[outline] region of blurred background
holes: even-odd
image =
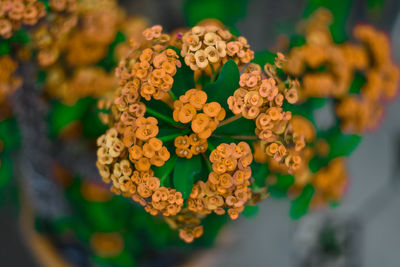
[[[251,219],[241,217],[235,222],[224,228],[214,248],[198,252],[199,257],[187,262],[185,266],[288,266],[312,266],[313,253],[316,257],[326,257],[326,266],[360,266],[373,267],[377,266],[396,267],[400,265],[400,233],[398,229],[400,222],[400,193],[396,180],[400,180],[400,97],[387,106],[386,114],[379,130],[367,133],[358,148],[350,157],[348,165],[350,176],[350,186],[340,206],[330,211],[316,212],[305,216],[296,222],[288,217],[289,202],[271,198],[267,201],[261,202],[258,215]],[[239,32],[247,37],[253,49],[258,50],[274,47],[278,36],[282,34],[293,34],[296,30],[296,25],[302,17],[307,0],[282,0],[278,1],[260,0],[225,0],[227,13],[236,11],[240,18],[233,23]],[[346,24],[348,33],[356,23],[369,23],[386,32],[390,35],[396,62],[400,62],[400,0],[353,0],[349,6],[349,18]],[[13,208],[11,199],[5,199],[0,212],[0,238],[2,242],[0,249],[1,266],[39,266],[24,243],[17,220],[18,215]],[[189,1],[176,0],[120,0],[121,5],[130,13],[145,16],[153,24],[162,24],[169,30],[187,25],[182,7]],[[328,231],[338,231],[347,253],[330,254],[315,250],[316,233],[328,225]],[[329,117],[329,112],[321,110],[319,118],[322,122]]]

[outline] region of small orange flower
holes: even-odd
[[[137,124],[138,128],[136,131],[136,136],[141,140],[145,141],[156,136],[157,135],[159,130],[157,126],[158,122],[154,117],[150,117],[146,118],[142,117],[136,120],[136,126]]]

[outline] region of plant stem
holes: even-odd
[[[151,114],[149,115],[155,116],[155,117],[168,123],[177,128],[181,129],[185,129],[184,125],[175,121],[167,116],[164,115],[148,107],[146,107],[146,113]]]
[[[208,150],[210,150],[210,152],[214,150],[215,148],[209,141],[208,144]]]
[[[179,100],[178,99],[174,93],[173,94],[172,90],[169,90],[168,93],[171,97],[173,101]]]
[[[175,139],[176,137],[184,135],[190,132],[190,130],[185,130],[187,131],[182,131],[182,133],[179,133],[166,136],[159,137],[158,139],[164,142],[167,142]]]
[[[228,136],[222,135],[212,135],[213,137],[220,138],[229,138],[243,140],[256,140],[259,138],[256,136],[244,136],[236,135],[232,136],[226,135]]]
[[[205,161],[208,169],[210,173],[213,171],[212,166],[209,160],[206,156],[205,153],[202,153],[203,158]]]
[[[243,115],[240,114],[236,115],[219,123],[217,127],[218,129],[218,127],[222,127],[223,126],[239,119],[243,117],[241,116]]]

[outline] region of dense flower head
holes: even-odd
[[[285,163],[290,170],[298,169],[301,159],[297,154],[305,145],[304,139],[303,135],[293,131],[289,122],[292,117],[291,111],[285,111],[282,107],[284,100],[292,104],[297,101],[297,90],[299,86],[298,81],[288,78],[285,85],[277,75],[277,70],[283,67],[286,60],[283,54],[278,53],[274,65],[266,64],[263,73],[258,65],[252,64],[248,65],[241,76],[239,84],[241,87],[234,92],[234,95],[228,98],[229,109],[235,114],[255,121],[256,127],[255,132],[258,137],[263,143],[264,150],[267,155],[279,162]]]
[[[367,51],[366,55],[368,64],[361,69],[356,63],[352,65],[354,69],[365,72],[366,83],[361,87],[359,96],[349,95],[342,98],[337,104],[336,109],[338,115],[342,122],[342,128],[347,131],[358,133],[375,128],[379,122],[383,113],[383,101],[393,99],[398,91],[398,86],[400,71],[391,58],[391,49],[388,37],[383,33],[368,25],[359,25],[354,28],[354,37],[361,42],[360,47]]]
[[[40,19],[46,15],[46,11],[43,2],[35,0],[2,0],[0,3],[0,37],[7,39],[11,37],[14,31],[20,29],[24,25],[31,26],[36,24]]]
[[[360,133],[375,127],[381,117],[375,114],[382,114],[383,106],[382,101],[392,99],[398,91],[399,69],[392,60],[390,43],[387,35],[368,25],[358,25],[354,28],[353,35],[358,42],[348,42],[341,44],[334,44],[329,29],[331,15],[327,10],[321,9],[316,12],[306,21],[304,29],[306,40],[304,45],[291,49],[287,62],[284,67],[285,71],[301,80],[302,85],[299,91],[299,96],[302,101],[310,97],[332,97],[337,99],[337,114],[342,123],[342,127],[345,131]],[[358,93],[349,92],[350,86],[358,73],[364,76],[365,80]]]
[[[13,60],[10,56],[6,55],[2,55],[4,56],[0,56],[0,67],[1,65],[0,72],[0,103],[3,103],[7,97],[13,94],[17,88],[21,85],[22,81],[22,79],[14,75],[15,72],[17,68],[17,62]]]
[[[251,50],[246,38],[233,36],[229,31],[216,25],[206,25],[202,26],[196,26],[192,28],[183,35],[182,44],[181,56],[183,56],[187,65],[193,70],[203,70],[213,65],[215,70],[229,59],[233,59],[238,65],[242,65],[246,64],[252,60],[254,56],[254,52]]]
[[[180,157],[184,157],[188,159],[192,158],[192,156],[197,155],[198,155],[205,152],[208,148],[208,144],[207,139],[203,139],[198,136],[198,135],[193,133],[193,134],[181,136],[176,137],[174,141],[176,155]]]
[[[96,97],[101,97],[114,90],[116,84],[116,80],[114,76],[109,74],[101,68],[97,67],[84,67],[76,69],[73,73],[71,77],[68,77],[66,71],[59,66],[52,66],[48,71],[46,79],[46,90],[49,95],[55,98],[59,99],[68,104],[73,104],[79,99],[89,96]]]
[[[329,162],[329,165],[323,168],[316,172],[312,178],[311,183],[315,189],[315,193],[312,200],[312,205],[315,206],[330,202],[336,202],[340,200],[345,191],[348,181],[348,175],[345,164],[345,160],[342,158],[336,158]]]
[[[180,61],[178,60],[178,56],[174,50],[168,49],[160,51],[157,43],[155,47],[143,49],[140,54],[132,53],[133,58],[127,57],[126,62],[122,61],[125,65],[120,65],[117,71],[121,78],[125,90],[135,91],[142,97],[147,100],[153,98],[159,100],[165,97],[172,86],[173,82],[173,77],[176,73],[178,67],[180,67]]]
[[[251,171],[250,165],[253,159],[252,153],[248,144],[244,142],[241,142],[237,145],[233,143],[229,144],[223,143],[211,152],[210,156],[210,160],[212,164],[212,172],[210,173],[206,182],[200,181],[194,185],[190,196],[188,200],[188,209],[193,212],[201,214],[208,214],[213,212],[219,215],[227,213],[231,219],[236,219],[243,210],[245,204],[251,197],[251,191],[249,187],[250,183]]]
[[[264,144],[263,153],[285,165],[287,169],[295,169],[300,163],[299,154],[304,145],[304,135],[289,124],[292,114],[283,109],[283,102],[296,103],[298,82],[290,79],[280,80],[277,70],[285,64],[285,57],[279,53],[273,66],[267,63],[263,73],[260,66],[248,62],[254,57],[243,37],[236,38],[220,27],[213,28],[208,23],[206,26],[196,26],[183,35],[178,31],[175,36],[164,33],[159,25],[144,29],[141,36],[134,35],[130,40],[128,51],[125,43],[123,49],[127,53],[120,61],[115,73],[118,80],[117,88],[109,100],[105,99],[98,104],[100,109],[108,108],[111,112],[102,114],[101,119],[111,127],[98,141],[98,157],[97,166],[104,182],[111,184],[111,191],[129,198],[143,206],[146,211],[153,215],[161,214],[171,227],[178,229],[180,238],[189,243],[203,234],[201,220],[209,214],[227,214],[231,219],[235,220],[248,204],[260,199],[259,192],[253,193],[251,186],[253,154],[245,136],[233,135],[229,144],[217,134],[218,128],[230,123],[240,116],[254,120],[256,136],[250,136],[250,140],[261,139]],[[213,62],[213,75],[199,68],[192,71],[186,67],[191,64],[185,57],[185,48],[191,38],[200,38],[202,44],[199,49],[210,49],[218,40],[228,44],[224,56]],[[202,84],[200,78],[204,75],[214,83],[227,59],[235,59],[229,64],[236,64],[242,71],[239,87],[231,98],[219,99]],[[198,166],[188,187],[180,183],[179,171],[175,169],[175,162],[182,164],[187,161],[189,166]],[[179,82],[175,87],[175,79],[182,79],[181,75],[186,75],[196,84],[186,88],[177,88],[185,85]],[[233,113],[231,118],[225,119],[228,105]],[[231,51],[233,45],[238,45],[238,52]],[[274,152],[274,145],[283,145],[278,150]],[[231,90],[238,88],[234,84]],[[214,140],[218,145],[214,148]]]
[[[106,54],[109,46],[115,38],[117,32],[122,20],[123,15],[115,0],[106,0],[101,3],[91,0],[80,1],[72,0],[54,0],[49,2],[52,15],[48,17],[47,23],[39,27],[35,32],[33,36],[33,44],[38,50],[37,58],[40,66],[44,67],[48,67],[56,63],[61,56],[65,55],[66,63],[70,66],[88,66],[99,62]]]
[[[121,136],[115,128],[111,128],[107,133],[99,138],[97,142],[99,147],[97,154],[98,157],[97,166],[104,182],[112,184],[111,191],[117,194],[121,194],[132,199],[145,207],[145,210],[154,215],[161,213],[165,216],[172,216],[177,214],[180,210],[183,204],[182,194],[173,189],[160,186],[160,179],[154,176],[151,166],[161,166],[169,159],[170,155],[167,149],[163,146],[162,141],[154,137],[146,138],[146,142],[140,141],[134,143],[127,147],[121,139]],[[142,121],[135,132],[146,132],[146,128],[153,125],[153,117],[146,119],[142,117]],[[127,128],[127,131],[135,131],[133,128]]]
[[[174,105],[173,117],[175,121],[183,123],[191,123],[191,128],[195,134],[197,134],[200,139],[206,139],[211,136],[212,132],[217,128],[218,123],[224,119],[226,114],[225,110],[221,106],[218,102],[213,102],[207,103],[207,95],[204,91],[197,89],[190,89],[183,95],[178,100],[174,101],[173,107]]]

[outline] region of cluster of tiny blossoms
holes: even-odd
[[[156,51],[162,47],[156,47],[152,48],[148,48],[144,49],[136,62],[130,67],[130,72],[126,78],[131,79],[125,84],[125,88],[133,91],[137,90],[141,97],[145,98],[147,100],[153,98],[158,100],[163,99],[171,88],[173,83],[173,77],[177,71],[177,67],[180,67],[180,61],[178,60],[178,56],[174,50],[170,49],[163,51]],[[124,71],[121,75],[127,75]]]
[[[385,33],[378,31],[371,26],[365,25],[357,25],[354,29],[354,36],[360,43],[347,42],[342,44],[334,44],[328,27],[332,21],[332,17],[328,10],[320,9],[305,23],[305,30],[306,43],[302,46],[293,48],[289,54],[285,70],[289,74],[299,78],[302,82],[302,86],[299,92],[300,99],[304,100],[310,97],[333,97],[337,100],[336,112],[341,121],[341,126],[345,131],[360,133],[376,127],[383,113],[383,100],[390,100],[395,96],[398,89],[399,69],[393,62],[391,58],[391,49],[389,40]],[[348,92],[357,73],[363,75],[366,79],[359,92]]]
[[[186,92],[173,102],[174,95],[170,92],[177,69],[182,66],[175,50],[168,47],[172,44],[185,46],[185,41],[189,38],[187,33],[181,40],[182,35],[177,34],[175,39],[167,34],[163,34],[161,26],[154,26],[143,31],[143,38],[135,38],[130,40],[131,51],[121,60],[116,70],[119,84],[114,96],[110,114],[102,116],[103,121],[109,124],[111,129],[98,140],[99,149],[97,166],[104,181],[112,184],[112,191],[130,198],[144,206],[146,211],[153,215],[162,214],[171,227],[179,229],[179,235],[185,242],[191,242],[203,234],[202,219],[209,214],[214,213],[221,215],[227,213],[231,219],[236,219],[253,196],[250,187],[251,170],[250,165],[254,159],[249,145],[244,142],[228,144],[222,143],[209,154],[210,173],[205,182],[201,180],[195,183],[185,206],[182,194],[174,189],[161,186],[161,180],[154,175],[154,167],[162,167],[170,158],[170,153],[166,146],[167,142],[174,140],[175,152],[177,156],[189,159],[201,153],[207,159],[206,153],[209,148],[208,139],[225,118],[226,112],[218,102],[207,103],[207,94],[204,90],[185,88]],[[275,84],[270,80],[262,86],[270,86],[273,92],[267,92],[275,95],[269,100],[267,95],[255,88],[247,86],[247,81],[255,74],[247,70],[241,82],[248,91],[257,91],[262,100],[258,113],[274,114],[269,108],[275,107],[280,112],[279,121],[287,120],[288,115],[283,118],[282,101],[285,99],[296,100],[295,82],[290,81],[291,87],[282,89],[281,81],[276,80]],[[238,64],[243,64],[251,59],[252,54],[243,38],[237,41],[227,32],[206,26],[196,27],[188,32],[197,32],[206,46],[219,34],[231,36],[220,39],[226,43],[229,38],[231,42],[225,59],[215,63],[221,64],[217,69],[213,67],[217,75],[227,57],[237,59]],[[154,100],[164,101],[172,110],[172,120],[155,110],[146,107],[147,103],[152,104]],[[170,135],[175,139],[158,138],[158,134],[168,127],[164,123],[169,123],[183,132],[181,136]],[[259,76],[267,79],[277,76],[275,66],[267,66],[266,71],[270,77]],[[293,141],[290,128],[285,123],[285,141]],[[281,55],[275,64],[281,66],[283,59]],[[236,44],[239,48],[237,54],[231,51]],[[250,64],[248,69],[256,68],[254,64]],[[146,112],[154,116],[146,118]],[[159,124],[157,117],[165,122]],[[204,34],[197,31],[204,28]],[[108,106],[106,102],[102,102],[102,106]],[[191,65],[186,59],[184,64]],[[272,131],[278,131],[274,125]],[[253,103],[247,101],[247,96],[244,103]],[[203,43],[198,48],[204,48]],[[256,120],[258,116],[251,118]]]
[[[104,182],[108,183],[112,183],[111,191],[117,194],[121,194],[126,197],[129,197],[144,206],[146,211],[153,215],[157,215],[160,211],[165,216],[170,216],[175,215],[180,211],[183,204],[182,194],[174,189],[161,187],[159,178],[155,177],[153,171],[149,168],[153,163],[157,166],[161,166],[169,157],[169,153],[159,139],[153,137],[146,142],[139,142],[128,149],[115,128],[111,128],[107,133],[101,136],[97,141],[99,148],[97,152],[98,159],[97,166]],[[146,126],[142,125],[138,127],[139,132],[143,131]],[[132,161],[136,162],[132,167]]]
[[[110,45],[115,39],[117,35],[117,31],[121,31],[126,36],[136,36],[141,35],[147,24],[145,20],[139,17],[126,18],[115,0],[104,0],[100,2],[93,0],[83,0],[78,2],[74,0],[53,0],[49,2],[52,16],[48,19],[49,23],[37,29],[34,35],[33,44],[38,50],[38,64],[45,69],[47,73],[45,84],[46,92],[50,97],[57,98],[68,104],[73,104],[79,99],[87,96],[96,97],[105,97],[117,84],[117,80],[114,74],[109,74],[100,67],[94,66],[107,56]],[[124,47],[126,55],[131,48],[128,41],[119,44]],[[117,53],[121,48],[116,49],[114,56],[121,59],[121,52]]]
[[[11,37],[14,31],[20,29],[23,24],[31,26],[37,24],[38,20],[46,15],[46,11],[43,2],[35,0],[2,0],[0,3],[0,36],[7,39]]]
[[[188,159],[192,158],[193,155],[197,155],[201,153],[204,153],[208,148],[208,144],[207,139],[203,139],[201,138],[196,134],[190,134],[189,136],[187,135],[175,137],[174,144],[176,148],[176,154],[180,157],[184,157]]]
[[[359,25],[354,28],[354,36],[362,43],[359,45],[353,45],[346,50],[346,58],[349,58],[349,65],[355,70],[362,71],[366,78],[365,84],[361,87],[359,95],[348,94],[337,103],[336,111],[341,121],[341,125],[344,130],[352,132],[361,133],[366,130],[372,129],[376,127],[380,120],[384,110],[384,100],[389,100],[394,98],[399,88],[398,83],[400,77],[400,73],[399,69],[392,60],[390,42],[387,36],[383,33],[378,31],[372,27],[367,25]],[[360,66],[356,63],[356,59],[350,60],[353,58],[347,55],[353,54],[354,49],[362,49],[365,58],[368,63],[366,66]]]
[[[66,64],[74,67],[79,66],[85,66],[97,63],[106,55],[109,46],[114,39],[123,15],[115,0],[107,0],[100,4],[96,5],[94,0],[85,0],[81,1],[71,0],[53,0],[49,2],[52,15],[45,21],[48,22],[37,29],[33,36],[33,44],[38,50],[37,58],[40,66],[48,68],[57,62],[60,57],[64,55]]]
[[[302,84],[301,90],[299,90],[299,96],[301,100],[311,97],[340,97],[347,93],[352,77],[350,67],[347,63],[347,60],[340,47],[334,44],[329,29],[329,25],[332,21],[332,15],[326,9],[320,9],[313,14],[305,23],[304,29],[306,42],[303,46],[294,47],[288,54],[287,63],[284,67],[285,71],[291,75],[296,77],[301,78]],[[353,49],[353,53],[352,58],[357,57],[357,64],[364,65],[366,61],[361,52]],[[328,66],[327,71],[320,72],[316,71],[310,72],[306,70],[310,69],[317,69],[323,66]]]
[[[20,86],[22,82],[21,78],[14,76],[14,72],[16,71],[17,66],[17,62],[13,60],[10,56],[6,55],[2,55],[4,56],[0,56],[0,67],[1,65],[0,72],[0,103],[3,103],[7,97],[14,93],[16,89]]]
[[[190,122],[192,131],[197,134],[200,139],[206,139],[211,136],[212,132],[217,128],[218,123],[225,118],[226,113],[219,103],[215,102],[206,103],[207,101],[207,95],[204,91],[197,89],[189,89],[184,95],[180,96],[179,100],[174,101],[173,107],[174,105],[173,117],[175,121],[180,122],[185,124]]]
[[[348,175],[345,164],[345,160],[342,158],[336,158],[330,161],[328,166],[323,168],[316,172],[312,179],[311,184],[314,186],[315,190],[311,204],[314,206],[320,206],[326,203],[339,201],[344,193],[348,182]]]
[[[116,80],[113,75],[108,74],[105,70],[99,67],[84,67],[76,69],[73,73],[71,77],[67,77],[65,70],[59,66],[53,66],[48,70],[46,80],[45,88],[50,96],[59,99],[68,104],[73,104],[80,99],[88,96],[97,97],[101,97],[114,90],[116,84]]]
[[[248,144],[243,141],[238,144],[230,144],[222,143],[210,153],[210,160],[212,164],[212,172],[210,173],[206,182],[200,181],[194,185],[188,200],[188,206],[181,217],[176,218],[176,223],[180,225],[179,235],[183,240],[189,243],[203,234],[203,227],[200,223],[199,216],[204,216],[211,213],[222,215],[227,212],[230,218],[234,220],[238,218],[239,214],[243,211],[245,203],[251,199],[252,193],[249,187],[250,183],[251,171],[250,165],[253,159],[252,153]]]
[[[250,165],[253,159],[252,151],[246,142],[241,142],[237,145],[233,143],[229,144],[223,143],[211,152],[210,156],[210,160],[212,164],[212,171],[209,175],[208,179],[205,183],[200,181],[194,186],[188,201],[188,207],[191,211],[202,214],[208,214],[212,212],[221,215],[225,213],[225,207],[231,219],[236,219],[243,210],[245,204],[251,197],[251,191],[248,187],[250,184],[251,170]]]
[[[246,38],[233,36],[229,31],[220,27],[213,25],[208,25],[204,26],[196,26],[184,34],[182,40],[182,45],[181,56],[184,57],[185,63],[193,70],[204,70],[213,66],[214,70],[218,69],[221,66],[228,60],[232,59],[240,66],[249,63],[254,57],[254,52],[251,50]]]
[[[160,179],[154,176],[152,166],[162,167],[170,157],[170,153],[157,136],[159,131],[158,120],[153,117],[145,117],[146,106],[140,99],[160,99],[171,88],[176,68],[180,66],[176,52],[171,49],[166,49],[169,40],[169,36],[161,33],[161,27],[155,26],[145,30],[143,34],[146,40],[140,44],[135,40],[131,41],[132,50],[125,59],[121,60],[116,72],[120,87],[116,92],[112,109],[108,122],[115,127],[98,139],[99,150],[97,166],[104,181],[112,184],[111,191],[129,197],[144,206],[146,211],[153,215],[161,213],[165,216],[174,216],[181,210],[183,203],[182,194],[174,189],[160,186]]]
[[[285,163],[290,170],[294,170],[299,166],[300,158],[297,154],[305,145],[304,139],[303,135],[294,132],[289,122],[292,116],[291,111],[284,111],[282,107],[284,100],[294,104],[297,100],[297,94],[298,82],[288,79],[287,83],[289,87],[284,84],[276,74],[277,68],[283,65],[285,58],[282,54],[278,53],[275,65],[266,64],[264,68],[265,74],[261,72],[260,66],[250,64],[240,78],[239,84],[241,87],[234,92],[234,95],[228,98],[229,109],[238,116],[242,116],[247,119],[255,120],[256,126],[255,132],[258,137],[264,144],[266,154],[273,157],[276,161]]]

